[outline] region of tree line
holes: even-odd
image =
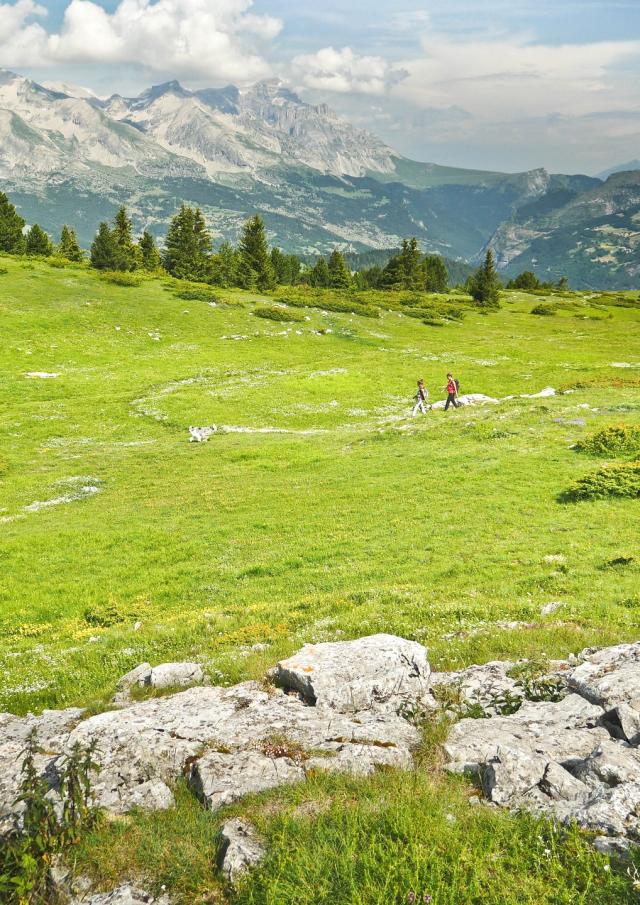
[[[215,252],[202,210],[183,204],[170,222],[163,249],[159,249],[152,233],[146,228],[138,239],[134,238],[132,221],[125,207],[120,207],[112,222],[101,222],[91,246],[89,260],[91,266],[102,271],[165,271],[176,278],[207,283],[225,288],[236,287],[247,290],[268,291],[279,285],[307,284],[315,288],[401,290],[445,293],[449,286],[449,276],[445,263],[439,255],[422,253],[416,238],[405,239],[399,250],[383,267],[376,265],[351,272],[341,251],[335,248],[327,258],[319,257],[313,266],[305,265],[297,255],[285,253],[277,247],[269,248],[264,222],[258,214],[252,217],[244,224],[237,247],[225,240]],[[73,228],[64,225],[57,245],[36,222],[25,232],[25,222],[4,194],[0,192],[0,251],[39,256],[57,255],[70,261],[82,261],[85,257]],[[488,250],[483,264],[467,281],[465,288],[480,307],[498,307],[501,284],[496,271],[492,251]],[[541,286],[533,274],[527,272],[511,282],[508,288],[537,288]]]

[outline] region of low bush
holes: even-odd
[[[554,304],[544,303],[540,303],[532,308],[531,313],[532,315],[543,316],[554,316],[557,311],[557,306]]]
[[[602,428],[578,443],[575,448],[579,451],[598,456],[637,455],[640,451],[640,426],[634,425],[619,425]]]
[[[190,300],[203,301],[209,303],[218,303],[222,300],[209,289],[203,288],[201,289],[186,289],[176,292],[176,297],[183,300],[192,301]]]
[[[264,306],[256,307],[253,312],[255,316],[266,319],[279,322],[303,322],[305,317],[296,311],[291,311],[283,307],[274,305],[272,306]]]
[[[101,273],[101,279],[106,282],[115,285],[123,287],[139,287],[142,283],[142,277],[135,273],[123,271],[105,271]]]
[[[562,493],[559,498],[561,502],[572,502],[613,498],[640,498],[640,460],[635,462],[606,466],[581,478],[570,488]]]

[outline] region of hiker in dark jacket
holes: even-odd
[[[427,411],[429,394],[424,384],[424,380],[420,379],[417,383],[417,391],[415,397],[414,396],[415,404],[413,410],[413,416],[416,416],[420,412],[425,415]]]
[[[460,407],[460,403],[456,399],[459,385],[457,380],[455,380],[452,374],[448,372],[447,377],[447,383],[446,387],[447,395],[447,399],[445,407],[445,411],[448,410],[450,405],[453,404],[454,408]]]

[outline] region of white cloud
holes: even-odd
[[[380,56],[360,56],[347,46],[341,49],[325,47],[312,54],[296,56],[292,62],[292,71],[293,77],[300,87],[342,93],[383,94],[390,86],[399,82],[406,76],[405,71],[394,66]]]
[[[70,0],[59,33],[48,34],[41,25],[29,20],[46,12],[31,0],[18,0],[13,4],[0,5],[0,56],[4,65],[12,67],[75,64],[138,65],[153,71],[194,78],[227,79],[242,83],[251,82],[271,74],[271,68],[261,52],[261,44],[274,38],[282,28],[280,20],[270,16],[255,15],[248,12],[254,0],[122,0],[111,14],[90,0]]]
[[[552,45],[532,42],[528,35],[516,35],[487,39],[452,40],[441,34],[423,38],[422,55],[403,64],[409,75],[395,90],[398,95],[419,107],[456,105],[470,111],[481,119],[508,119],[525,115],[534,117],[557,113],[574,115],[606,110],[628,108],[638,87],[618,69],[640,57],[640,40],[606,41],[578,44]]]

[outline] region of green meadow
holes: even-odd
[[[407,313],[417,302],[394,293],[288,293],[263,296],[152,279],[130,286],[113,285],[82,266],[62,268],[5,257],[0,284],[0,709],[16,713],[76,705],[105,708],[120,676],[142,661],[199,660],[217,685],[259,677],[278,659],[306,643],[388,632],[421,641],[438,671],[500,658],[564,657],[585,647],[638,639],[640,622],[640,508],[640,303],[636,293],[536,295],[505,291],[501,310],[484,315],[458,294],[418,302],[445,314],[428,322]],[[467,783],[443,775],[437,751],[442,728],[429,726],[417,768],[412,774],[381,773],[368,781],[329,777],[243,804],[270,840],[270,856],[237,893],[226,893],[212,866],[217,821],[179,789],[177,811],[100,827],[79,849],[80,862],[104,885],[123,877],[140,876],[156,891],[164,884],[181,903],[212,902],[385,905],[430,895],[433,905],[476,903],[622,903],[636,901],[632,872],[614,870],[575,833],[470,804]],[[416,379],[423,378],[435,402],[451,369],[461,382],[461,393],[484,393],[502,402],[411,418]],[[189,426],[218,427],[207,443],[189,443]],[[613,426],[617,443],[592,441]],[[551,385],[556,396],[523,399]],[[553,601],[561,605],[548,617],[540,609]],[[530,313],[543,302],[551,317]]]

